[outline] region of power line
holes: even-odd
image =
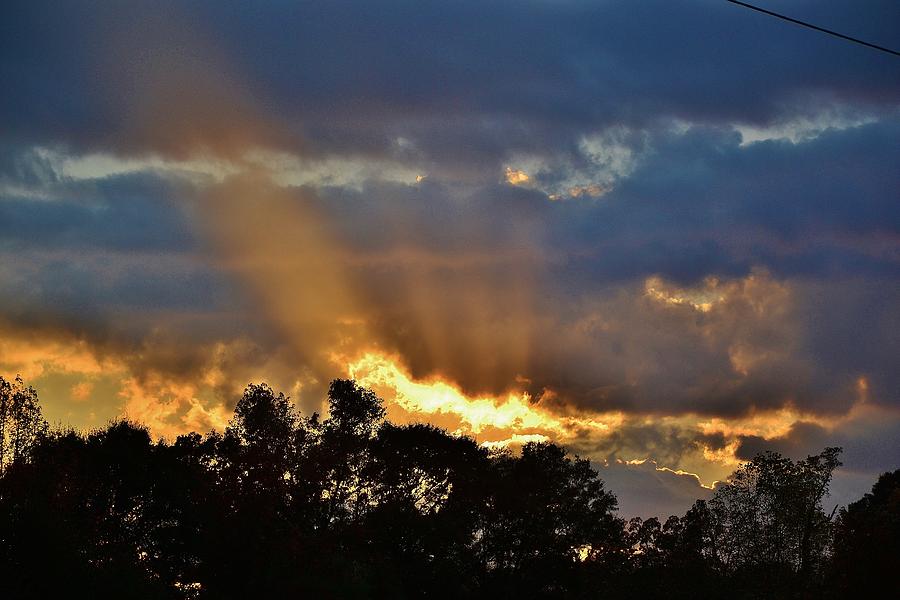
[[[808,28],[874,49],[900,57],[900,52],[855,38],[796,19],[777,13],[737,0],[725,0],[729,2],[771,16]]]

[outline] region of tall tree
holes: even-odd
[[[291,475],[291,466],[294,461],[295,433],[298,417],[291,400],[282,393],[277,394],[266,384],[250,384],[236,405],[234,415],[225,431],[225,438],[234,441],[240,448],[240,481],[244,487],[273,491],[283,488]]]
[[[761,453],[735,471],[725,484],[718,486],[712,500],[695,504],[695,511],[704,521],[704,552],[717,568],[726,573],[747,576],[749,585],[758,585],[776,594],[793,593],[797,587],[806,585],[813,573],[820,573],[829,549],[833,515],[825,512],[822,505],[834,470],[841,464],[838,458],[841,448],[827,448],[821,453],[796,462],[773,452]]]
[[[355,381],[337,379],[331,382],[328,394],[329,416],[322,424],[320,431],[320,439],[315,456],[317,469],[326,479],[322,486],[326,521],[346,524],[357,520],[372,506],[374,493],[372,477],[376,468],[372,451],[373,440],[384,419],[385,410],[381,399],[371,391],[358,385]]]
[[[0,376],[0,474],[13,462],[27,459],[39,440],[49,429],[42,415],[36,392],[33,387],[26,386],[20,376],[11,383]]]
[[[604,570],[624,556],[625,542],[623,522],[615,516],[617,501],[614,495],[605,489],[602,481],[586,459],[570,458],[564,449],[554,444],[529,442],[523,446],[520,458],[508,453],[494,456],[493,483],[485,489],[487,505],[475,547],[484,564],[488,594],[501,594],[537,596],[571,596],[579,594],[585,573]]]
[[[829,588],[835,598],[855,597],[877,597],[886,590],[896,587],[896,578],[900,568],[900,470],[881,474],[870,493],[841,510],[836,527],[833,558],[828,579]]]

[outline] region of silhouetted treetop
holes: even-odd
[[[699,501],[684,516],[623,522],[616,514],[617,500],[587,461],[550,442],[525,444],[519,453],[486,449],[473,440],[424,423],[398,425],[386,421],[382,400],[352,380],[335,380],[328,389],[328,418],[299,415],[289,398],[264,384],[247,386],[224,433],[180,435],[173,444],[153,440],[147,428],[125,420],[88,433],[46,429],[34,389],[0,379],[3,455],[0,479],[0,583],[5,597],[186,598],[320,597],[333,598],[471,597],[568,598],[727,598],[848,596],[853,590],[876,590],[896,568],[900,530],[900,471],[883,476],[868,495],[841,512],[836,523],[822,505],[840,450],[832,447],[798,462],[767,452],[742,465],[708,502]]]
[[[232,435],[248,446],[274,453],[289,444],[292,438],[297,418],[293,405],[283,393],[276,394],[271,388],[264,384],[256,385],[250,384],[237,404],[232,418],[226,431],[226,435]]]
[[[337,379],[331,382],[328,393],[329,417],[329,426],[340,433],[361,437],[369,437],[374,433],[383,420],[385,413],[381,399],[370,390],[361,387],[353,380]]]

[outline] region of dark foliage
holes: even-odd
[[[699,502],[682,517],[624,522],[616,516],[616,500],[589,464],[551,443],[527,443],[519,454],[489,451],[472,440],[425,424],[395,425],[385,421],[381,399],[352,381],[334,380],[329,391],[329,418],[300,416],[287,397],[262,384],[248,386],[225,433],[187,434],[172,443],[157,442],[138,424],[122,420],[90,434],[47,430],[32,389],[0,380],[5,442],[14,450],[0,477],[0,584],[6,598],[265,598],[298,597],[367,598],[517,597],[522,598],[736,598],[850,596],[855,589],[873,592],[899,567],[900,471],[882,476],[871,493],[841,512],[836,522],[821,507],[840,450],[834,448],[796,463],[773,453],[760,455],[739,469],[709,502]]]
[[[900,571],[900,470],[882,474],[870,492],[841,511],[835,529],[833,568],[829,574],[828,589],[834,592],[836,597],[876,597],[897,587],[895,577]]]

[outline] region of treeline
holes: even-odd
[[[289,399],[264,385],[249,385],[224,433],[186,434],[171,443],[155,442],[143,426],[123,420],[88,434],[47,428],[33,389],[0,379],[0,587],[4,598],[472,598],[802,598],[878,596],[891,588],[900,563],[900,470],[883,475],[865,498],[832,515],[822,505],[840,451],[834,447],[796,463],[773,453],[761,454],[734,473],[709,502],[698,501],[683,517],[625,521],[616,516],[616,500],[586,460],[571,456],[553,443],[528,443],[518,454],[488,450],[473,441],[425,424],[397,425],[387,422],[380,398],[349,380],[335,380],[329,388],[329,417],[298,415]]]

